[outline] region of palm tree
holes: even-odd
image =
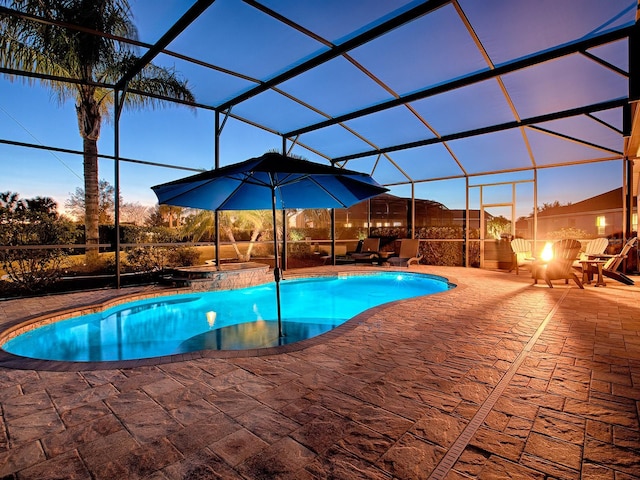
[[[253,248],[259,236],[272,224],[271,211],[267,210],[245,210],[243,211],[223,211],[219,212],[219,224],[220,228],[232,243],[237,258],[242,261],[250,261]],[[188,218],[182,228],[182,233],[191,237],[193,241],[197,242],[206,235],[214,231],[215,219],[215,212],[208,210],[200,210],[194,215]],[[250,242],[245,254],[242,254],[237,244],[234,234],[234,228],[241,228],[250,230]]]
[[[163,219],[166,219],[168,224],[169,228],[180,227],[180,219],[183,209],[182,207],[177,206],[163,205],[159,205],[159,212]],[[175,225],[173,224],[175,219]]]
[[[106,84],[116,84],[136,63],[139,58],[129,43],[116,41],[116,37],[137,39],[137,31],[133,23],[128,0],[0,0],[0,4],[29,15],[46,19],[45,22],[36,21],[24,15],[5,15],[0,18],[0,65],[6,68],[45,75],[40,81],[56,93],[61,102],[70,99],[75,99],[79,131],[83,141],[86,244],[93,245],[99,244],[99,221],[98,142],[102,121],[115,101],[113,89],[99,86]],[[128,83],[129,89],[190,102],[195,100],[186,83],[178,77],[175,71],[149,64]],[[162,104],[150,96],[126,93],[124,105],[138,108]],[[87,263],[94,264],[98,261],[98,247],[87,247]],[[79,82],[72,83],[56,80],[56,78],[70,78]],[[66,28],[58,25],[78,25],[80,29]],[[100,32],[105,35],[95,35],[90,32]]]

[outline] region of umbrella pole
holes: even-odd
[[[272,210],[273,224],[274,246],[274,275],[276,290],[277,311],[278,331],[279,338],[283,337],[281,311],[280,286],[280,269],[278,251],[277,231],[276,214],[276,200],[275,187],[272,186]]]

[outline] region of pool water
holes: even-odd
[[[452,287],[443,277],[409,273],[385,272],[373,274],[291,279],[281,281],[281,305],[283,338],[278,335],[275,284],[271,283],[242,289],[194,293],[152,298],[119,305],[97,313],[63,320],[31,330],[8,341],[1,347],[7,352],[31,358],[52,360],[85,362],[127,360],[164,356],[208,349],[219,350],[240,350],[270,347],[299,341],[325,333],[367,309],[396,300],[440,292]]]

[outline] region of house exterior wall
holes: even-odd
[[[622,231],[623,219],[622,209],[614,210],[587,212],[573,214],[538,217],[538,238],[543,239],[564,228],[572,228],[579,229],[586,232],[586,238],[605,237],[620,235]],[[528,218],[517,221],[516,236],[523,238],[533,238],[533,218]],[[604,227],[598,227],[597,222],[597,217],[604,217]],[[632,226],[631,230],[637,232],[637,220]],[[636,216],[637,209],[634,208],[633,212]]]
[[[611,236],[622,231],[623,219],[623,214],[621,209],[614,209],[561,215],[545,216],[538,216],[538,236],[542,238],[546,237],[564,228],[572,228],[581,230],[585,232],[588,238],[595,237]],[[598,218],[604,218],[604,224],[598,225]]]

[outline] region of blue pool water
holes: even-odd
[[[269,347],[298,341],[316,336],[332,329],[360,313],[375,306],[396,300],[435,293],[450,289],[451,285],[442,277],[409,273],[386,272],[373,274],[284,280],[281,284],[282,313],[284,337],[278,338],[275,283],[240,289],[158,297],[122,304],[97,313],[64,320],[40,327],[9,340],[1,347],[7,352],[31,358],[67,361],[102,361],[127,360],[163,356],[207,349],[222,350],[239,350]]]

